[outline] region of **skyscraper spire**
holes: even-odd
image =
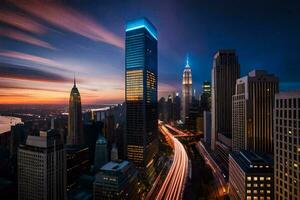
[[[74,75],[74,87],[76,87],[76,81],[75,72]]]
[[[186,66],[189,66],[189,58],[187,54],[186,62]]]

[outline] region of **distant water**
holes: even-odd
[[[0,134],[1,134],[10,130],[12,125],[14,125],[22,122],[21,119],[21,118],[14,117],[8,116],[0,116]]]

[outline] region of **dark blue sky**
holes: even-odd
[[[159,80],[161,92],[181,90],[181,78],[188,53],[193,76],[194,88],[199,91],[201,84],[204,80],[210,80],[213,56],[218,49],[236,49],[241,67],[241,75],[246,75],[251,69],[264,69],[279,76],[282,90],[300,88],[299,68],[300,58],[299,52],[300,40],[300,3],[296,1],[262,0],[243,1],[233,0],[164,1],[130,1],[68,0],[59,2],[58,16],[66,9],[69,15],[63,17],[71,20],[73,15],[79,19],[86,17],[114,35],[113,39],[109,36],[103,41],[96,40],[87,29],[95,25],[80,28],[73,26],[67,27],[63,24],[34,11],[39,6],[36,2],[32,8],[19,5],[17,0],[8,0],[9,3],[3,4],[3,10],[17,13],[30,18],[42,25],[46,33],[35,32],[29,34],[47,42],[47,45],[34,45],[18,41],[0,32],[0,49],[9,54],[1,54],[0,61],[3,63],[40,68],[45,65],[54,65],[49,60],[59,62],[54,64],[58,69],[51,69],[51,78],[55,72],[61,75],[60,70],[64,70],[65,79],[68,83],[62,92],[69,92],[70,81],[75,71],[89,102],[110,102],[109,98],[104,100],[99,93],[105,96],[110,96],[110,89],[121,95],[111,97],[112,101],[121,101],[124,93],[124,50],[119,41],[125,39],[124,27],[127,20],[145,16],[158,28],[159,62]],[[36,56],[48,59],[47,62],[29,63],[30,59],[15,59],[16,56],[8,56],[12,51]],[[0,16],[0,28],[8,28],[19,31],[28,32],[24,27],[16,27]],[[53,83],[51,90],[58,87]],[[55,15],[49,10],[49,16]],[[93,94],[88,92],[93,90]],[[108,85],[109,80],[112,84]]]

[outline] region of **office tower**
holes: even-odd
[[[231,200],[259,200],[261,199],[270,200],[274,199],[274,188],[273,190],[274,182],[273,161],[271,157],[270,157],[265,154],[257,154],[253,152],[243,150],[239,153],[234,153],[230,154],[229,161],[229,191]]]
[[[111,161],[117,161],[118,159],[118,149],[116,145],[117,144],[113,144],[111,152]]]
[[[74,84],[70,94],[69,105],[68,127],[67,145],[68,144],[82,144],[84,143],[84,139],[82,123],[82,116],[81,99],[80,94],[77,87],[76,86],[76,81],[74,77]]]
[[[211,95],[211,83],[208,81],[204,81],[202,85],[202,92],[207,94]]]
[[[79,185],[79,180],[80,176],[84,173],[89,171],[90,167],[89,154],[89,149],[87,145],[69,145],[65,146],[66,155],[67,177],[67,191],[69,191],[78,187]]]
[[[211,143],[211,113],[207,111],[204,111],[204,116],[203,114],[204,122],[204,142],[210,145]]]
[[[158,151],[157,135],[158,129],[157,118],[158,120],[157,105],[157,32],[154,26],[145,18],[142,18],[130,21],[126,24],[125,64],[126,66],[125,79],[126,120],[126,130],[127,156],[128,160],[133,162],[142,172],[151,166],[153,159]]]
[[[210,111],[211,109],[211,83],[208,81],[204,81],[202,85],[202,92],[200,100],[200,107],[201,111]]]
[[[261,70],[252,70],[247,76],[237,79],[235,93],[232,98],[233,103],[232,104],[232,149],[237,152],[243,149],[251,150],[257,152],[273,153],[273,114],[275,95],[278,91],[278,79],[273,74],[269,74],[265,71]]]
[[[186,65],[183,73],[182,86],[182,119],[184,123],[189,114],[190,105],[192,102],[192,74],[191,69],[189,65],[189,61],[187,57]]]
[[[166,117],[165,114],[166,114],[165,110],[166,108],[165,103],[166,105],[166,101],[164,97],[162,97],[159,99],[158,106],[158,116],[159,120],[164,121]]]
[[[17,153],[17,148],[18,148],[20,144],[25,144],[26,142],[27,137],[28,133],[26,130],[27,127],[22,123],[20,123],[11,126],[10,144],[10,156],[11,158],[15,156]]]
[[[96,140],[95,153],[94,170],[97,172],[102,166],[108,162],[107,142],[105,138],[102,133],[102,131],[100,131],[98,137],[97,142]]]
[[[66,199],[66,160],[64,146],[60,138],[60,135],[52,131],[45,132],[41,131],[39,136],[27,136],[26,145],[20,145],[18,152],[18,199],[32,199],[57,200]]]
[[[212,130],[211,147],[214,151],[217,139],[218,141],[218,135],[220,134],[228,138],[231,138],[232,112],[232,96],[235,91],[235,86],[236,80],[240,75],[240,66],[238,62],[238,58],[234,50],[219,50],[214,57],[212,73],[212,109]]]
[[[300,91],[293,92],[283,92],[276,94],[275,98],[274,121],[274,168],[275,184],[275,199],[278,200],[300,200],[300,134],[299,136],[300,128]]]
[[[178,91],[177,93],[173,95],[173,117],[174,121],[176,121],[180,120],[181,115],[180,117],[181,112],[180,114],[181,106],[181,100],[179,96],[179,95]]]
[[[96,175],[96,179],[94,183],[94,200],[112,199],[133,200],[139,199],[139,194],[137,186],[137,172],[133,166],[127,161],[111,161],[103,166],[100,170]]]

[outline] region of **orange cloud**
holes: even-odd
[[[12,12],[3,10],[0,10],[0,22],[2,22],[6,23],[15,27],[26,31],[35,33],[40,34],[42,34],[46,32],[46,27],[44,27],[44,26],[21,14],[17,14],[16,12]]]
[[[110,44],[119,48],[124,48],[124,43],[122,39],[99,24],[94,20],[90,18],[79,13],[73,9],[67,7],[61,4],[56,3],[47,1],[27,0],[26,1],[20,0],[8,0],[12,3],[18,7],[46,21],[65,30],[76,33],[83,36],[96,41],[106,42],[104,43]]]
[[[0,29],[0,35],[5,36],[5,37],[19,41],[33,45],[34,45],[50,49],[55,49],[52,45],[46,42],[36,38],[24,33],[10,29]]]

